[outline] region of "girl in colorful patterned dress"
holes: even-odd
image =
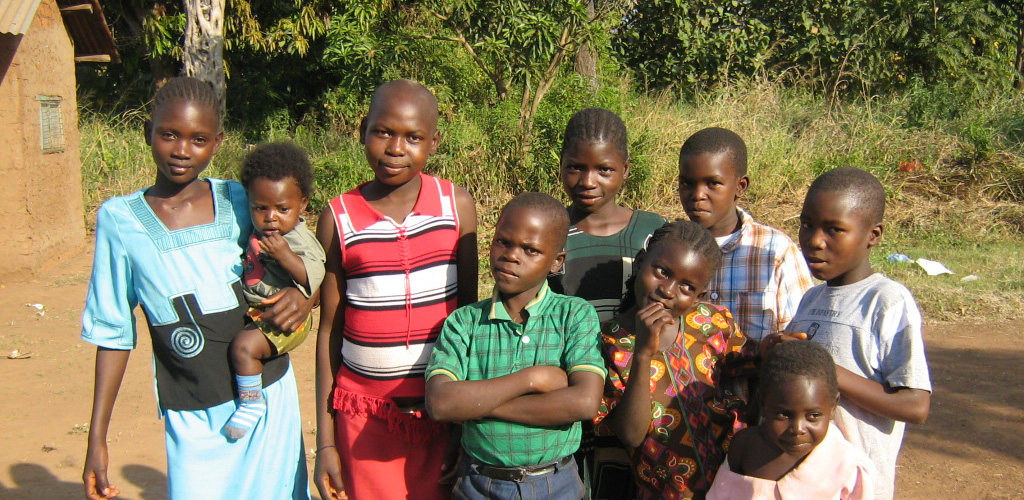
[[[219,107],[212,86],[192,78],[174,78],[157,92],[145,135],[156,166],[154,186],[103,202],[97,217],[94,263],[82,320],[82,338],[96,346],[94,398],[83,477],[86,497],[95,500],[116,497],[119,489],[109,482],[107,434],[114,403],[137,337],[134,308],[143,306],[152,343],[159,409],[165,422],[169,498],[173,500],[238,498],[272,500],[309,498],[296,385],[287,354],[265,362],[262,374],[262,395],[268,406],[267,414],[242,437],[232,442],[221,431],[236,409],[234,383],[228,352],[231,339],[244,327],[248,305],[242,297],[242,254],[252,229],[247,197],[242,185],[233,181],[200,178],[223,140]],[[288,332],[301,326],[314,302],[291,286],[270,297],[263,319]]]
[[[724,450],[733,433],[744,426],[739,419],[745,391],[724,391],[733,384],[722,376],[738,374],[738,369],[754,352],[727,309],[700,300],[722,257],[713,236],[696,223],[682,220],[667,224],[655,231],[645,250],[638,253],[618,317],[603,326],[602,347],[609,373],[601,409],[595,422],[599,434],[615,433],[631,452],[631,469],[638,488],[637,499],[703,499],[724,457]]]
[[[376,178],[332,200],[319,219],[318,235],[327,255],[317,347],[317,448],[315,482],[324,500],[348,497],[357,500],[437,500],[449,498],[452,487],[440,484],[443,472],[452,473],[458,439],[449,440],[451,425],[430,420],[424,407],[426,365],[445,318],[458,307],[477,301],[476,213],[472,197],[464,189],[421,172],[439,144],[437,101],[432,93],[419,83],[396,79],[377,88],[360,131],[367,161]]]

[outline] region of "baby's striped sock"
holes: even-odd
[[[262,375],[235,375],[236,383],[238,388],[240,404],[223,428],[223,432],[229,439],[234,440],[242,438],[265,414],[267,410],[267,405],[262,392]]]

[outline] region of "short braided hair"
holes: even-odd
[[[169,79],[155,94],[150,114],[155,114],[158,109],[171,102],[193,102],[207,107],[216,115],[217,125],[219,129],[223,118],[216,92],[211,84],[193,77],[182,76]]]
[[[259,178],[263,178],[273,181],[279,181],[288,178],[294,179],[304,197],[310,197],[313,183],[313,171],[309,157],[305,150],[288,141],[281,141],[262,144],[257,146],[246,155],[243,161],[240,180],[244,187],[248,190],[252,182]]]
[[[625,312],[636,305],[635,294],[635,285],[637,273],[651,251],[666,242],[672,241],[681,243],[704,258],[713,271],[721,265],[722,259],[721,250],[715,239],[707,229],[692,221],[678,219],[673,222],[669,222],[654,231],[644,248],[636,256],[633,262],[632,275],[626,280],[626,291],[619,306],[619,312]]]
[[[698,155],[704,153],[715,154],[726,152],[732,158],[732,166],[735,171],[737,178],[747,175],[747,146],[741,137],[733,131],[719,127],[711,127],[700,130],[689,137],[682,146],[680,152],[680,165],[684,156]]]
[[[838,167],[821,175],[812,182],[807,194],[808,198],[812,193],[820,192],[839,193],[848,197],[848,201],[852,201],[857,209],[863,214],[869,224],[879,224],[883,221],[886,199],[884,186],[874,175],[867,171],[854,167]]]
[[[795,377],[803,377],[824,383],[828,391],[829,397],[833,400],[839,393],[836,369],[833,358],[825,348],[811,341],[791,341],[778,344],[768,352],[761,365],[759,374],[760,379],[758,390],[762,404],[770,390],[783,386],[791,379]]]
[[[567,150],[576,143],[589,141],[598,142],[603,142],[614,145],[619,151],[624,159],[628,159],[628,142],[626,128],[622,119],[614,112],[601,108],[586,108],[574,114],[566,125],[560,155],[564,155]]]

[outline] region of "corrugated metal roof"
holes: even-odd
[[[74,49],[76,61],[83,62],[120,62],[119,54],[113,37],[98,0],[57,0],[65,26],[74,43]]]
[[[0,33],[6,33],[14,35],[20,35],[26,33],[31,24],[41,0],[0,0]]]

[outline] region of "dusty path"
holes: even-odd
[[[52,277],[25,283],[2,283],[0,292],[0,396],[0,500],[58,500],[82,498],[81,475],[91,401],[94,349],[77,338],[90,258],[84,257]],[[935,390],[928,424],[911,428],[905,444],[898,474],[897,500],[967,499],[1024,499],[1024,370],[1020,370],[1024,356],[1024,320],[1003,323],[926,325],[925,334]],[[156,417],[148,337],[143,336],[129,366],[114,412],[110,433],[111,480],[121,488],[123,499],[165,500],[165,465],[162,423]],[[292,356],[299,384],[307,450],[313,446],[313,342],[307,342]],[[14,349],[32,354],[28,359],[8,360],[5,356]],[[35,308],[25,304],[44,304],[43,316]]]

